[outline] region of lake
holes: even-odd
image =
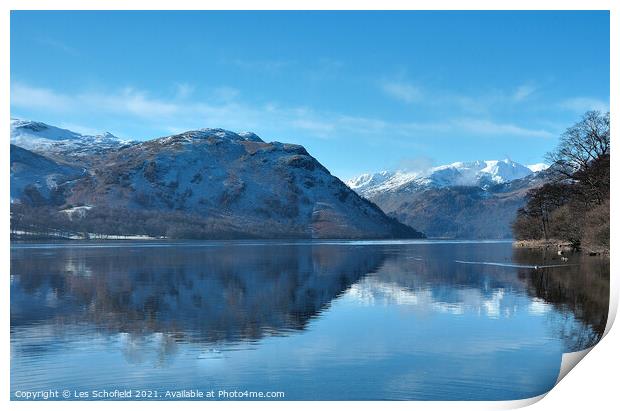
[[[508,242],[406,241],[326,241],[90,242],[13,243],[11,247],[11,399],[21,399],[24,391],[65,390],[90,393],[88,399],[94,399],[92,391],[139,390],[150,393],[146,399],[168,399],[165,391],[187,393],[218,391],[281,392],[290,400],[506,400],[532,397],[548,391],[557,380],[562,353],[584,349],[598,342],[605,328],[609,298],[609,259],[575,254],[563,263],[555,251],[516,249]]]

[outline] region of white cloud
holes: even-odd
[[[96,100],[94,102],[104,105],[108,105],[108,109],[112,111],[119,110],[127,111],[141,117],[152,117],[169,116],[178,112],[180,108],[175,104],[151,98],[146,93],[129,88],[125,88],[121,93],[116,95],[104,96],[95,94],[82,96],[83,98]]]
[[[65,111],[73,106],[73,100],[67,96],[61,95],[49,89],[32,87],[21,83],[13,83],[11,86],[11,104],[20,107],[24,107],[32,109],[41,109],[56,112],[61,111]]]
[[[41,109],[54,112],[93,111],[101,111],[124,114],[129,113],[140,117],[153,118],[175,114],[181,108],[174,104],[149,97],[147,93],[131,88],[126,88],[114,93],[108,94],[95,92],[81,93],[70,95],[59,93],[50,89],[33,87],[22,83],[13,83],[11,89],[11,104],[16,107]]]
[[[129,87],[111,92],[86,92],[70,95],[56,92],[50,89],[33,87],[22,83],[13,83],[11,93],[11,107],[23,109],[35,109],[65,114],[68,120],[85,115],[107,116],[111,118],[129,118],[133,121],[142,121],[150,128],[172,132],[205,127],[220,127],[238,131],[249,130],[260,132],[267,129],[272,135],[265,138],[283,139],[291,137],[290,133],[298,132],[317,138],[331,138],[354,135],[378,141],[383,139],[407,137],[407,142],[416,137],[425,138],[466,132],[475,135],[488,136],[549,137],[553,134],[543,129],[532,129],[508,123],[500,123],[489,120],[474,118],[457,119],[451,118],[433,122],[395,122],[373,117],[355,116],[334,112],[317,111],[307,107],[284,107],[272,102],[261,104],[249,104],[238,99],[239,90],[223,87],[215,90],[211,100],[201,101],[178,98],[179,90],[168,99],[156,98],[146,92]]]
[[[388,95],[392,97],[407,103],[412,103],[420,100],[422,96],[422,93],[420,89],[412,84],[405,82],[399,82],[391,81],[389,82],[383,82],[381,86],[383,91]]]
[[[222,63],[225,64],[232,65],[245,70],[266,72],[267,73],[275,73],[280,71],[286,67],[291,65],[295,62],[288,60],[271,59],[255,60],[247,59],[243,59],[235,58],[237,59],[223,60]]]
[[[454,122],[457,127],[476,134],[501,136],[505,135],[525,137],[540,137],[545,138],[552,137],[554,133],[541,129],[526,128],[509,123],[499,123],[488,120],[474,119],[461,119]]]
[[[49,37],[44,38],[40,38],[36,40],[40,43],[45,46],[51,47],[61,51],[67,54],[75,56],[79,55],[79,52],[74,48],[65,43]]]
[[[330,135],[335,129],[335,125],[331,123],[316,120],[300,118],[292,120],[291,125],[294,127],[306,130],[315,133],[319,137],[326,137]]]
[[[564,100],[560,103],[560,107],[564,109],[581,113],[591,110],[596,110],[604,112],[609,111],[609,104],[605,101],[593,98],[585,97],[577,97]]]
[[[222,86],[223,87],[219,87],[214,90],[214,94],[216,98],[226,101],[231,101],[235,99],[240,95],[240,91],[237,89],[232,87]]]
[[[97,135],[102,134],[102,131],[86,126],[80,124],[64,122],[62,122],[56,126],[65,129],[82,134],[87,135]]]
[[[536,86],[529,84],[522,84],[512,91],[495,89],[483,90],[471,94],[467,94],[446,90],[437,90],[431,91],[407,81],[402,81],[397,79],[390,81],[383,81],[380,85],[383,92],[387,95],[391,97],[407,103],[423,103],[431,107],[453,107],[462,111],[474,114],[487,114],[496,109],[524,101],[533,95],[537,90]]]
[[[179,99],[185,99],[191,96],[195,90],[193,86],[189,84],[185,83],[177,83],[175,87],[176,91],[176,98]]]
[[[519,102],[524,100],[531,96],[536,90],[536,87],[535,87],[531,85],[526,84],[519,86],[514,93],[512,97],[515,101]]]

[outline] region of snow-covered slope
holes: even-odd
[[[519,208],[523,206],[528,190],[543,183],[549,179],[551,174],[544,163],[525,166],[510,160],[491,160],[487,161],[458,162],[417,172],[398,171],[373,174],[365,174],[351,180],[347,184],[361,195],[375,203],[387,214],[426,233],[430,237],[479,239],[511,238],[511,225]]]
[[[111,150],[129,145],[132,142],[119,139],[110,133],[106,132],[100,135],[85,135],[39,122],[11,118],[11,144],[18,146],[39,154],[55,159],[68,162],[81,161],[84,157],[101,154]]]
[[[213,231],[225,236],[253,237],[342,238],[372,238],[417,237],[421,234],[385,215],[376,205],[361,197],[334,176],[301,146],[277,142],[266,143],[253,133],[236,133],[220,129],[202,129],[135,144],[120,150],[113,150],[99,157],[89,170],[89,175],[76,184],[66,205],[83,204],[93,205],[95,209],[146,211],[195,215],[196,227],[200,220],[205,232]]]
[[[466,162],[456,162],[451,164],[430,168],[426,170],[413,172],[407,171],[397,171],[393,172],[385,171],[374,174],[363,174],[348,181],[347,185],[363,196],[370,198],[384,193],[401,191],[410,192],[422,189],[461,186],[476,186],[484,188],[494,184],[501,184],[525,177],[532,174],[534,170],[508,159],[503,160],[494,160]],[[537,170],[544,169],[544,163],[530,166]]]
[[[57,163],[50,159],[11,144],[10,149],[10,160],[11,164],[10,177],[10,187],[11,203],[18,203],[23,202],[33,205],[39,205],[55,203],[61,203],[64,199],[65,189],[67,182],[80,178],[85,174],[83,169]]]
[[[537,163],[535,164],[526,165],[531,171],[535,173],[538,172],[546,170],[549,168],[549,165],[544,163]]]

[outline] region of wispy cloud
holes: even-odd
[[[77,49],[65,43],[49,37],[39,38],[35,41],[45,46],[53,48],[61,51],[66,54],[73,55],[71,56],[76,56],[80,54]]]
[[[504,136],[535,137],[549,138],[553,136],[553,133],[543,129],[526,128],[524,127],[509,123],[501,123],[488,120],[472,119],[460,119],[453,122],[456,127],[457,127],[475,134],[485,135]]]
[[[57,124],[58,127],[69,130],[86,135],[97,135],[102,133],[102,130],[98,130],[87,126],[84,126],[80,124],[64,122],[59,123],[61,124]]]
[[[175,114],[181,108],[176,104],[152,98],[145,92],[128,87],[110,94],[93,92],[80,93],[73,95],[62,94],[50,89],[35,87],[22,83],[13,83],[11,89],[11,104],[17,107],[42,109],[54,112],[91,111],[102,111],[111,113],[130,114],[145,118],[153,118]]]
[[[420,89],[414,85],[410,83],[401,81],[386,81],[381,84],[383,92],[392,97],[402,101],[406,103],[412,103],[420,100],[422,96],[422,93]]]
[[[185,83],[177,83],[175,86],[175,94],[177,99],[185,99],[189,97],[194,93],[195,89],[191,84]]]
[[[517,88],[512,96],[513,100],[517,102],[520,102],[527,99],[529,97],[536,91],[536,87],[530,84],[524,84],[517,87]]]
[[[70,97],[57,93],[50,89],[34,87],[20,83],[13,83],[11,86],[11,104],[18,107],[22,107],[32,109],[40,109],[55,112],[66,111],[73,106],[73,101]]]
[[[227,101],[232,101],[239,97],[241,93],[238,89],[231,87],[226,86],[217,87],[214,91],[214,97],[220,100]]]
[[[480,90],[470,94],[448,90],[433,90],[402,79],[402,76],[397,76],[396,79],[382,81],[379,86],[384,94],[407,104],[418,103],[434,107],[453,107],[464,112],[482,114],[491,112],[497,109],[525,101],[537,92],[538,88],[530,83],[522,84],[513,89],[500,89]]]
[[[231,65],[244,70],[259,71],[269,73],[275,73],[279,72],[285,68],[294,64],[294,61],[281,59],[248,59],[235,58],[231,59],[225,59],[221,62],[226,65]]]
[[[50,89],[34,87],[23,83],[13,83],[11,93],[11,107],[23,109],[37,109],[74,116],[81,114],[107,115],[114,118],[122,117],[144,122],[150,126],[172,132],[203,127],[221,127],[240,131],[240,129],[259,131],[265,129],[278,132],[277,138],[291,138],[290,133],[303,132],[307,136],[319,138],[335,138],[354,135],[373,140],[404,137],[413,138],[425,138],[466,133],[473,135],[499,137],[548,137],[553,134],[543,129],[528,128],[514,124],[497,122],[488,119],[470,118],[449,118],[435,122],[396,122],[374,117],[356,116],[343,113],[318,111],[308,107],[284,107],[272,102],[264,104],[251,104],[239,100],[239,90],[224,87],[215,89],[209,101],[178,99],[179,90],[168,99],[155,97],[147,92],[129,87],[109,92],[83,92],[72,95],[60,93]]]
[[[90,104],[94,107],[98,107],[109,112],[127,112],[134,115],[145,118],[168,116],[175,114],[180,110],[179,106],[173,103],[153,98],[148,95],[148,93],[129,87],[122,90],[118,93],[108,95],[95,93],[82,94],[75,97],[82,104]]]
[[[560,108],[580,113],[591,110],[596,110],[604,112],[609,111],[609,103],[595,98],[583,97],[577,97],[564,100],[559,104]]]

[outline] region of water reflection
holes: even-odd
[[[535,301],[543,301],[554,306],[558,310],[568,316],[572,316],[588,325],[590,329],[586,331],[577,329],[560,323],[556,330],[567,344],[567,351],[576,351],[592,346],[601,338],[607,323],[610,293],[610,263],[608,257],[592,256],[580,253],[574,253],[567,256],[569,263],[561,269],[553,268],[540,268],[536,270],[519,270],[519,277],[525,281],[529,295],[536,297]],[[521,263],[530,264],[550,265],[557,264],[560,257],[552,250],[534,250],[514,249],[514,260]]]
[[[382,253],[368,253],[358,247],[339,246],[295,247],[220,247],[209,249],[190,247],[168,248],[163,251],[159,248],[117,248],[112,254],[108,248],[81,248],[56,249],[52,252],[35,250],[13,250],[11,269],[13,274],[11,285],[12,297],[11,323],[14,328],[51,321],[57,324],[91,324],[100,329],[133,334],[163,332],[177,340],[209,343],[218,341],[257,340],[265,335],[304,329],[309,319],[318,314],[331,301],[365,274],[377,269],[385,257]]]
[[[13,247],[11,254],[11,385],[46,388],[59,382],[69,386],[116,386],[144,381],[170,389],[202,384],[265,389],[265,374],[276,388],[286,388],[288,399],[515,399],[536,395],[548,390],[556,379],[562,352],[583,349],[597,342],[605,328],[609,296],[609,259],[569,256],[569,266],[540,269],[520,268],[514,265],[558,265],[557,257],[540,251],[514,249],[507,243],[273,243],[256,244],[240,243],[134,244],[95,246]],[[99,364],[97,372],[83,367],[89,361]],[[463,264],[458,261],[489,262],[494,264]]]

